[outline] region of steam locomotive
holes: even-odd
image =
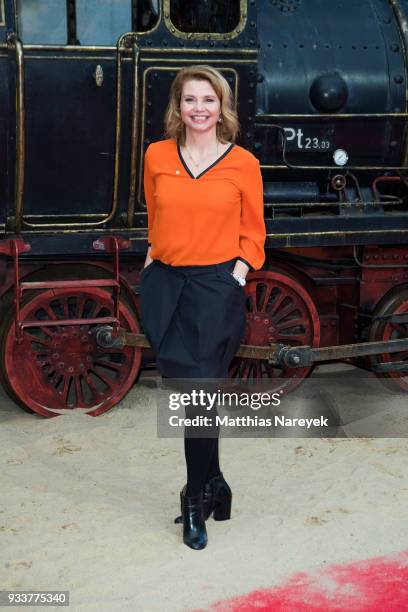
[[[142,180],[144,152],[149,143],[163,138],[163,118],[171,82],[179,69],[192,64],[209,63],[226,75],[234,93],[241,127],[239,143],[259,157],[264,183],[267,260],[263,270],[249,274],[247,286],[247,325],[243,345],[257,347],[283,346],[292,349],[292,357],[279,362],[239,352],[231,365],[231,376],[254,379],[284,377],[288,389],[294,388],[312,371],[312,359],[302,361],[302,346],[326,359],[347,359],[376,372],[384,381],[408,389],[408,114],[407,104],[408,0],[213,0],[110,0],[0,0],[0,195],[0,379],[7,393],[25,409],[49,417],[77,408],[95,417],[114,406],[135,382],[142,365],[149,361],[138,316],[138,285],[147,245],[147,222]],[[140,339],[123,347],[99,342],[95,331],[105,326],[121,330]]]

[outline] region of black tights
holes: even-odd
[[[213,437],[189,437],[200,432],[198,429],[193,427],[185,427],[185,433],[184,444],[187,473],[187,481],[186,496],[193,496],[199,494],[208,480],[220,474],[219,455],[219,425],[215,425],[215,417],[217,414],[216,406],[211,410],[204,413],[213,419],[213,426],[201,429],[207,434]],[[199,412],[190,409],[186,409],[186,417],[190,418],[196,415],[203,414],[203,411]]]
[[[184,435],[184,446],[187,474],[187,480],[186,495],[191,496],[198,495],[203,488],[206,482],[221,473],[219,462],[219,437],[220,427],[216,423],[216,417],[218,414],[216,404],[208,411],[202,406],[197,407],[189,406],[185,408],[185,414],[186,418],[192,418],[204,415],[212,419],[212,423],[210,427],[206,427],[200,428],[192,426],[185,426]],[[181,392],[189,392],[191,385],[187,379],[172,380],[171,388]],[[213,391],[217,388],[206,383],[198,385],[207,391]],[[163,374],[163,379],[169,378]]]
[[[220,475],[218,438],[189,438],[185,437],[184,442],[185,453],[187,472],[187,484],[186,495],[190,496],[197,495],[203,488],[206,482],[215,476]]]

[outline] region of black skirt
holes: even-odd
[[[162,375],[171,378],[227,378],[228,368],[241,342],[245,330],[246,318],[245,291],[230,273],[234,268],[236,259],[218,264],[202,266],[171,266],[155,260],[142,271],[140,285],[140,300],[143,329],[151,344],[155,354],[157,368]]]

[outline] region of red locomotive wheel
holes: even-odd
[[[11,397],[23,406],[46,417],[54,417],[73,409],[84,410],[88,415],[96,416],[110,409],[122,399],[135,381],[141,362],[141,349],[126,347],[122,349],[102,349],[96,343],[92,325],[62,326],[47,326],[47,321],[69,318],[82,319],[112,316],[113,310],[112,296],[108,291],[98,288],[75,290],[67,288],[44,291],[30,296],[21,309],[22,320],[41,321],[45,323],[40,327],[25,328],[22,341],[16,339],[13,307],[2,324],[1,337],[1,376],[5,389]],[[138,332],[139,328],[135,315],[125,301],[120,301],[120,324],[129,331]]]
[[[248,275],[248,281],[246,286],[247,322],[243,343],[258,346],[266,346],[276,343],[294,346],[308,345],[314,347],[320,346],[320,326],[319,317],[313,301],[305,289],[293,278],[277,271],[260,271]],[[287,391],[295,389],[310,372],[312,367],[298,368],[280,368],[272,366],[265,360],[259,360],[244,358],[234,358],[230,367],[229,375],[234,378],[239,378],[255,382],[261,379],[285,379],[283,388]]]
[[[394,340],[402,338],[408,338],[408,323],[386,322],[377,319],[370,328],[369,341],[385,341]],[[408,287],[391,293],[391,294],[375,313],[374,318],[378,316],[408,313]],[[408,391],[408,373],[400,372],[374,372],[387,386],[398,387],[405,391]],[[388,353],[377,356],[371,357],[371,364],[399,362],[408,362],[408,351],[403,351],[396,353]]]

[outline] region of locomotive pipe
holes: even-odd
[[[264,183],[264,199],[266,206],[268,203],[303,202],[318,202],[320,198],[320,191],[317,184],[313,182],[278,182],[268,182]],[[337,200],[337,196],[333,194],[335,199]]]
[[[317,362],[343,359],[371,355],[379,355],[385,353],[394,353],[408,350],[408,338],[395,340],[363,343],[317,348],[313,348],[309,346],[293,347],[280,344],[273,344],[266,346],[241,345],[236,353],[237,357],[268,360],[272,365],[294,368],[299,367],[307,367]],[[151,348],[149,341],[144,334],[129,333],[120,327],[117,337],[113,335],[113,328],[108,325],[102,325],[96,331],[96,343],[103,348],[123,348],[127,346],[142,348]]]

